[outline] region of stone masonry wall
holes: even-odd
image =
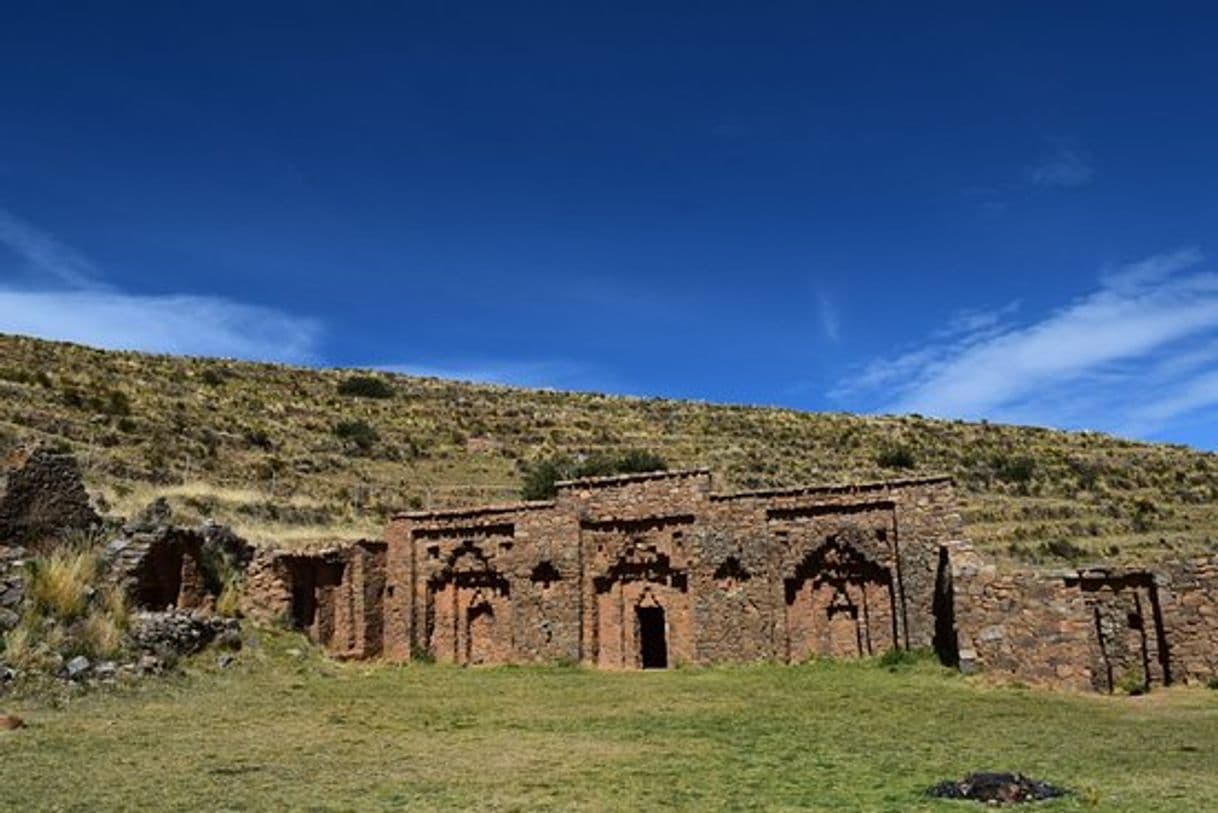
[[[465,665],[576,662],[611,669],[758,661],[800,662],[812,657],[861,657],[898,649],[933,647],[943,661],[970,672],[980,669],[1033,684],[1108,692],[1137,691],[1178,682],[1209,682],[1218,678],[1218,557],[1163,564],[1146,570],[1001,570],[978,555],[963,538],[952,482],[945,477],[723,494],[714,493],[709,471],[689,470],[561,482],[555,500],[458,510],[401,514],[390,522],[384,544],[366,543],[311,555],[259,555],[248,575],[259,613],[291,618],[338,656],[365,657],[381,652],[394,661],[422,658]]]
[[[1208,682],[1218,676],[1218,559],[1213,558],[1163,564],[1147,570],[1001,571],[964,545],[951,550],[955,618],[961,667],[966,671],[983,669],[1031,684],[1104,692],[1137,691],[1177,682]]]
[[[934,596],[939,544],[958,540],[959,526],[950,481],[942,478],[839,487],[821,487],[732,495],[713,495],[708,471],[694,470],[561,482],[555,501],[452,511],[401,514],[388,526],[384,628],[385,654],[400,661],[422,656],[459,664],[578,661],[605,668],[762,660],[800,660],[813,655],[859,656],[931,643],[935,631]]]
[[[1155,571],[1159,582],[1163,617],[1170,656],[1172,679],[1188,683],[1208,683],[1218,679],[1218,555],[1173,563]]]
[[[54,452],[46,447],[34,445],[17,447],[0,462],[0,543],[13,546],[22,545],[38,552],[61,540],[64,533],[91,529],[100,525],[101,520],[92,507],[74,456]]]
[[[260,623],[284,623],[302,630],[334,657],[365,658],[379,655],[383,647],[384,603],[386,572],[386,546],[384,542],[360,540],[311,551],[259,550],[248,568],[242,608],[243,613]]]

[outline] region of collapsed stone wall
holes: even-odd
[[[24,546],[41,552],[61,541],[65,534],[100,527],[101,519],[93,509],[74,457],[69,454],[58,453],[42,445],[25,445],[12,450],[0,463],[0,542],[10,546]]]
[[[0,635],[18,625],[25,592],[25,564],[30,557],[50,552],[71,534],[92,532],[101,526],[102,520],[93,509],[74,457],[37,444],[14,447],[0,462]]]
[[[211,610],[229,580],[246,570],[254,554],[253,547],[227,527],[208,522],[194,528],[178,526],[169,522],[168,506],[158,500],[142,516],[126,524],[105,547],[110,577],[123,586],[134,606],[152,610],[164,610],[170,607],[181,610]]]

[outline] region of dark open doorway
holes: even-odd
[[[664,610],[660,607],[636,607],[639,626],[639,639],[641,666],[645,669],[662,669],[667,667],[668,663]]]

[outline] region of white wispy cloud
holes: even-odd
[[[820,326],[826,338],[835,343],[841,342],[841,322],[840,315],[835,303],[826,292],[820,291],[817,295],[817,313]]]
[[[0,331],[74,342],[105,348],[302,363],[314,361],[321,328],[317,321],[286,315],[276,310],[212,297],[187,295],[147,296],[91,291],[25,291],[0,288]]]
[[[1071,188],[1084,186],[1091,182],[1095,174],[1095,169],[1088,154],[1078,148],[1065,143],[1058,143],[1051,151],[1026,169],[1025,174],[1027,180],[1037,186],[1055,188]]]
[[[568,360],[523,360],[477,359],[448,361],[437,363],[395,363],[373,365],[377,369],[410,375],[480,383],[496,384],[538,389],[588,390],[604,392],[624,392],[621,383],[614,375],[598,368]]]
[[[26,270],[37,276],[48,276],[59,283],[76,288],[98,289],[106,287],[101,281],[101,275],[90,261],[52,236],[17,217],[4,208],[0,208],[0,245],[4,246],[26,266]]]
[[[146,295],[119,291],[106,283],[102,272],[90,260],[56,238],[0,208],[0,276],[0,331],[74,342],[107,348],[304,363],[315,361],[322,328],[318,321],[288,314],[273,308],[238,302],[219,297],[184,294]]]
[[[953,320],[962,330],[941,329],[922,345],[866,365],[832,393],[839,401],[868,401],[879,411],[1096,428],[1136,434],[1153,434],[1178,417],[1218,405],[1218,377],[1207,362],[1218,354],[1218,274],[1206,271],[1200,250],[1188,248],[1153,256],[1102,275],[1094,291],[1037,320],[1018,322],[1010,305],[986,317]]]

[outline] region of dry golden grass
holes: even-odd
[[[94,549],[78,550],[67,548],[57,550],[46,556],[33,559],[28,563],[28,577],[26,583],[26,595],[32,612],[66,622],[71,622],[82,616],[88,608],[95,589],[95,582],[98,570],[98,555]]]
[[[122,588],[99,579],[100,560],[99,549],[95,543],[86,540],[82,545],[70,545],[27,561],[26,590],[27,600],[18,626],[5,636],[5,658],[19,666],[39,668],[49,665],[57,655],[84,654],[94,658],[114,658],[124,650],[130,614],[127,598]]]
[[[284,366],[100,351],[19,337],[0,336],[0,443],[38,437],[73,450],[85,466],[88,483],[122,514],[133,515],[156,495],[168,494],[175,513],[186,522],[208,517],[234,525],[261,539],[296,545],[337,535],[375,535],[393,510],[501,501],[517,492],[528,464],[551,454],[579,455],[639,448],[656,452],[673,467],[710,466],[723,489],[838,482],[935,473],[951,473],[959,485],[969,536],[991,554],[1020,560],[1114,558],[1134,560],[1218,551],[1218,456],[1178,446],[1137,443],[1095,433],[899,417],[872,417],[516,389],[385,374],[393,398],[362,398],[338,393],[351,371],[302,369]],[[365,422],[378,439],[364,448],[335,434],[337,425]]]

